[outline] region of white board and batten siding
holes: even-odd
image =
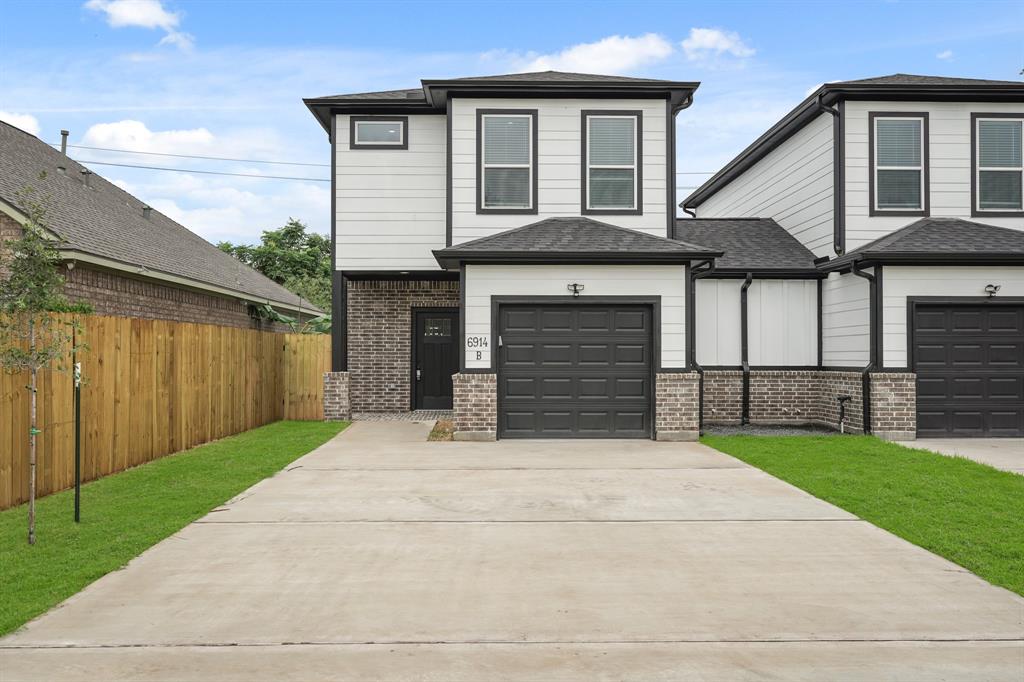
[[[748,289],[748,361],[751,366],[813,366],[817,364],[817,283],[812,280],[755,280]],[[698,363],[705,366],[740,366],[742,362],[740,292],[743,279],[699,279],[696,285],[696,347]]]
[[[823,113],[695,209],[699,218],[734,217],[772,218],[817,256],[833,255],[833,223],[834,199],[832,115]]]
[[[842,274],[832,273],[822,284],[822,364],[827,367],[864,367],[870,362],[870,286],[867,280],[850,273]],[[865,269],[870,273],[873,269]]]
[[[927,112],[929,133],[930,216],[935,217],[955,217],[1000,226],[1024,230],[1024,217],[1009,217],[971,216],[971,113],[1024,113],[1024,103],[936,102],[890,102],[848,101],[845,105],[845,199],[847,251],[852,250],[901,228],[914,221],[912,216],[869,216],[869,182],[868,153],[870,112]]]
[[[1000,285],[998,297],[1024,297],[1024,267],[1002,266],[964,267],[948,266],[884,266],[883,271],[883,366],[889,368],[908,367],[907,347],[908,343],[907,298],[912,297],[986,297],[985,286],[989,284]]]
[[[446,239],[446,117],[442,115],[413,115],[408,117],[408,149],[349,149],[350,116],[338,114],[336,122],[335,168],[336,252],[336,269],[350,271],[439,270],[431,250],[444,248]]]
[[[664,237],[667,231],[666,136],[666,105],[663,99],[501,99],[456,97],[452,101],[452,241],[455,245],[549,218],[581,215],[581,143],[583,110],[637,110],[642,112],[643,215],[593,215],[594,219]],[[510,109],[537,110],[538,180],[537,214],[477,214],[477,109]]]
[[[492,337],[491,296],[568,296],[567,283],[576,282],[584,284],[585,290],[578,300],[585,303],[587,298],[611,296],[661,297],[660,366],[667,368],[683,368],[686,364],[686,271],[683,265],[655,265],[641,266],[619,265],[467,265],[465,269],[465,337],[463,344],[467,369],[486,369],[491,367]],[[487,348],[481,352],[480,340],[486,340]]]

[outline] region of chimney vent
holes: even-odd
[[[143,217],[148,220],[150,218],[152,209],[150,206],[146,205],[142,206]]]
[[[62,164],[57,166],[58,173],[62,175],[66,175],[66,166]]]
[[[69,131],[62,129],[61,132],[61,153],[66,156],[67,153],[67,146]]]
[[[80,171],[83,178],[83,182],[86,187],[91,187],[90,178],[93,172],[87,169],[84,169]]]

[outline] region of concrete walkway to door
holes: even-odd
[[[339,437],[153,548],[0,643],[1,680],[457,680],[916,680],[1020,680],[1024,674],[1024,599],[728,456],[693,443],[508,441],[493,443],[427,443],[428,423],[357,423]]]

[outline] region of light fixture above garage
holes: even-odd
[[[572,293],[573,297],[579,297],[580,293],[584,290],[585,286],[583,284],[575,283],[567,284],[567,289]]]
[[[1001,285],[989,284],[985,286],[985,291],[990,298],[995,296],[1001,288]]]

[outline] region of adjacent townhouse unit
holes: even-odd
[[[46,228],[54,239],[63,265],[66,294],[70,300],[88,302],[96,314],[211,324],[289,332],[291,328],[278,321],[285,316],[302,322],[323,313],[315,306],[236,259],[35,136],[0,121],[0,250],[5,240],[18,238],[26,221],[25,192],[44,208]]]
[[[324,380],[331,417],[363,412],[453,409],[457,438],[574,437],[692,439],[705,423],[817,423],[911,439],[918,429],[916,366],[897,353],[900,340],[924,333],[917,354],[941,380],[940,354],[951,354],[950,373],[966,366],[957,354],[969,320],[1000,330],[1002,345],[986,330],[977,336],[988,383],[1010,392],[1008,377],[1017,380],[1016,417],[997,405],[986,408],[973,432],[955,405],[943,416],[921,409],[921,432],[1011,434],[1024,430],[1021,388],[1023,309],[1019,300],[1024,249],[1020,208],[1020,84],[987,82],[824,86],[682,204],[698,218],[676,218],[676,114],[691,103],[697,83],[553,72],[423,81],[420,88],[307,99],[306,104],[330,136],[333,172],[332,236],[335,249],[332,371]],[[918,299],[914,275],[951,259],[905,253],[935,231],[957,236],[931,248],[958,251],[957,268],[929,275],[964,287],[941,302]],[[984,211],[999,203],[999,225],[972,227],[936,219],[941,213],[977,223],[964,192]],[[881,148],[865,152],[869,114],[882,123]],[[910,300],[924,327],[895,311],[899,298]],[[880,179],[865,178],[877,155],[882,162]],[[905,259],[880,265],[881,248]],[[983,288],[989,284],[1001,287],[993,306]],[[921,205],[913,209],[906,187],[916,187]],[[868,210],[858,182],[883,214]],[[950,320],[946,337],[937,328],[939,318]],[[941,390],[927,381],[920,395]],[[964,132],[952,130],[967,111]],[[936,423],[965,424],[941,430]],[[972,154],[984,162],[973,171]],[[886,344],[882,358],[883,306]]]
[[[855,426],[895,438],[1024,435],[1024,206],[1022,202],[1022,126],[1024,122],[1024,83],[896,74],[891,76],[824,84],[681,203],[684,210],[697,219],[678,221],[677,236],[714,246],[747,217],[771,221],[811,253],[818,274],[817,315],[818,354],[811,375],[820,387],[846,381]],[[755,305],[739,319],[734,312],[726,322],[711,316],[727,307],[708,305],[698,311],[698,362],[710,366],[762,365],[755,349],[767,341],[757,319],[766,312]],[[797,364],[796,349],[804,348],[803,327],[794,325],[778,340],[791,356],[774,355],[772,364]],[[706,367],[707,400],[718,406],[728,402],[729,376]],[[712,275],[697,288],[735,300],[744,285]],[[782,391],[795,391],[805,380],[750,368],[751,381],[773,381]],[[743,268],[747,293],[779,284],[752,264]],[[739,335],[751,347],[738,350],[727,343],[741,323],[750,327]]]

